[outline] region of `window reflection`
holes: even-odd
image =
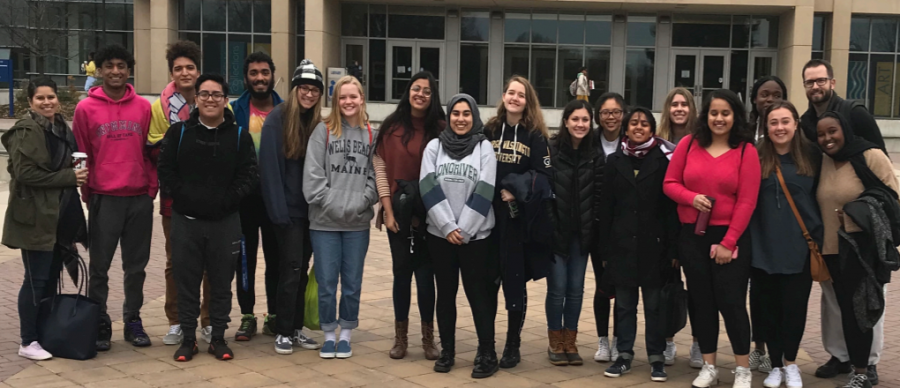
[[[488,41],[489,37],[490,21],[488,12],[463,12],[460,23],[461,39],[463,41]]]
[[[464,43],[460,47],[460,81],[459,92],[468,94],[474,97],[477,104],[489,104],[487,94],[489,55],[488,45],[484,44]]]
[[[656,43],[656,18],[651,16],[629,16],[627,24],[627,46],[648,46],[653,47]]]
[[[625,91],[624,96],[626,103],[631,106],[641,106],[649,108],[652,107],[654,68],[655,53],[653,49],[629,49],[626,53]]]
[[[504,26],[505,42],[518,42],[527,43],[530,41],[531,15],[527,14],[507,13],[504,22]]]

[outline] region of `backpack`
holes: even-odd
[[[184,133],[185,129],[185,125],[182,121],[182,126],[178,144],[176,151],[180,150],[180,145],[183,138]],[[240,151],[240,139],[242,132],[242,126],[239,126],[238,135],[238,151]]]
[[[577,96],[577,90],[578,84],[577,86],[578,81],[578,77],[576,77],[576,78],[569,86],[569,91],[572,97],[573,96]]]

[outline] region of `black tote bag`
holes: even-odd
[[[68,359],[83,360],[94,358],[97,354],[96,343],[98,336],[98,325],[100,314],[100,304],[88,298],[84,289],[87,276],[86,265],[81,257],[75,256],[82,273],[79,284],[79,290],[77,294],[59,294],[43,299],[40,305],[38,325],[38,336],[41,346],[55,357]]]
[[[686,326],[688,313],[688,295],[681,277],[680,267],[676,267],[672,269],[668,282],[661,288],[660,309],[661,327],[663,328],[664,334],[668,337],[672,336],[680,331]]]

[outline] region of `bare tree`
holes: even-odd
[[[25,50],[34,61],[36,73],[44,74],[46,69],[48,59],[70,60],[74,54],[70,54],[66,49],[68,40],[78,34],[68,28],[68,23],[71,16],[67,8],[67,2],[56,0],[6,0],[2,2],[9,4],[9,16],[0,18],[0,33],[7,35],[12,46]]]

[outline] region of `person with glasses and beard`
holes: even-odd
[[[267,298],[267,314],[264,321],[263,334],[276,335],[275,324],[276,298],[278,283],[278,250],[274,226],[267,214],[260,188],[258,184],[249,195],[242,200],[240,207],[240,218],[245,253],[238,257],[236,289],[242,317],[240,326],[235,335],[235,341],[249,341],[257,332],[257,321],[254,314],[255,300],[255,280],[257,256],[261,230],[264,258],[266,262],[265,287]],[[267,117],[274,107],[282,103],[281,97],[274,91],[275,67],[271,57],[262,52],[254,52],[246,58],[243,69],[245,90],[239,98],[231,103],[236,124],[247,131],[253,139],[254,147],[258,158],[263,125]]]

